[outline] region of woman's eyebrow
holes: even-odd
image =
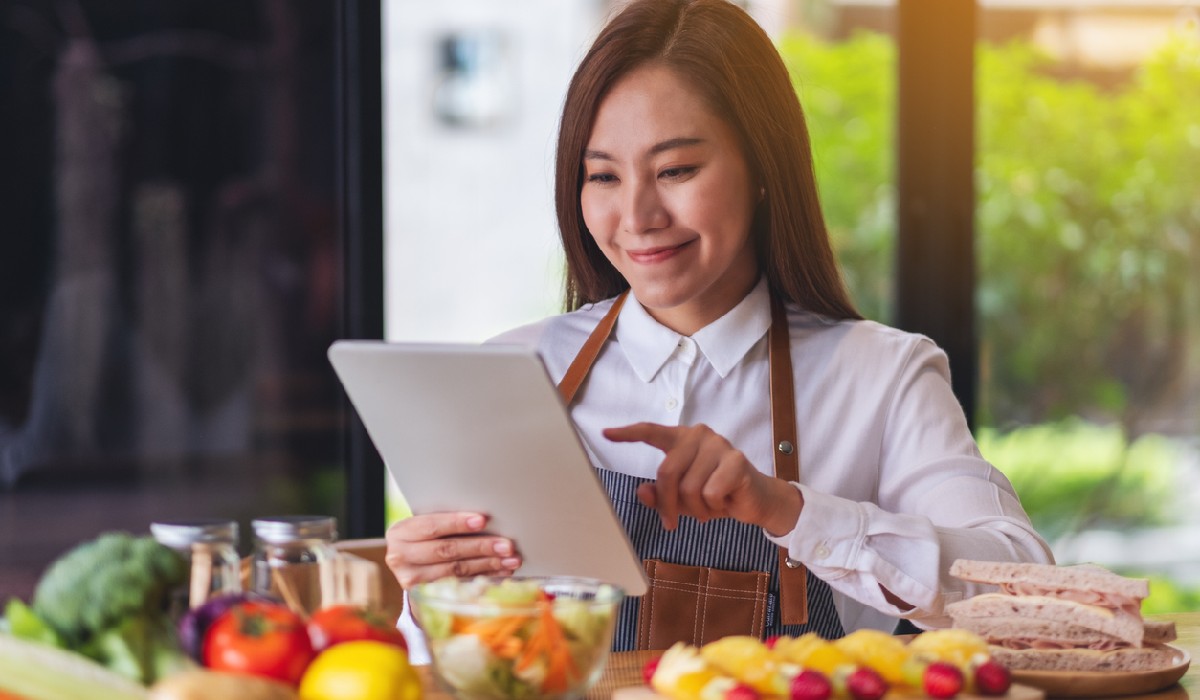
[[[696,145],[704,143],[704,139],[696,137],[676,137],[659,142],[650,148],[649,153],[655,155],[673,149]],[[604,151],[596,149],[586,149],[584,155],[584,160],[597,160],[612,161],[616,159],[610,154]]]

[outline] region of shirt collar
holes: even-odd
[[[769,290],[765,278],[761,278],[748,295],[726,314],[695,333],[692,337],[701,351],[721,377],[725,377],[766,333],[771,323]],[[634,371],[643,382],[650,382],[677,349],[683,336],[656,322],[635,298],[625,304],[620,312],[615,332],[620,345]]]
[[[696,332],[692,337],[710,363],[722,378],[726,377],[743,359],[750,350],[768,331],[771,323],[770,295],[767,282],[764,276],[742,301],[722,317]]]

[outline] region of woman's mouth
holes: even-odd
[[[677,245],[671,246],[661,246],[649,248],[636,249],[627,249],[626,253],[631,260],[636,263],[647,264],[660,263],[673,257],[693,242],[689,240]]]

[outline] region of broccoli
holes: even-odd
[[[180,648],[169,608],[172,590],[186,582],[189,572],[187,564],[179,554],[149,537],[120,532],[109,532],[77,546],[55,561],[42,577],[35,590],[32,606],[35,613],[57,633],[63,647],[79,652],[132,679],[145,684],[153,683],[158,677],[187,663]]]

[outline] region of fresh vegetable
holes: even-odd
[[[246,594],[229,594],[214,597],[199,606],[192,608],[181,617],[178,624],[179,641],[183,650],[196,662],[202,662],[203,645],[206,633],[216,619],[223,613],[238,603],[251,601],[251,597]]]
[[[214,670],[248,673],[278,680],[293,686],[297,685],[314,654],[308,632],[302,618],[283,605],[265,602],[246,602],[237,604],[223,613],[213,622],[205,638],[203,657],[205,665]]]
[[[409,663],[407,652],[393,644],[372,640],[359,640],[340,643],[320,653],[305,672],[300,685],[300,700],[420,700],[422,693],[420,679]]]
[[[28,606],[18,598],[12,598],[6,603],[4,619],[0,621],[0,632],[7,633],[17,638],[39,642],[60,648],[62,644],[58,634]]]
[[[405,638],[392,621],[377,611],[355,605],[336,605],[321,609],[311,616],[308,623],[308,630],[315,650],[320,651],[336,644],[349,641],[372,640],[388,643],[407,650],[407,643]]]
[[[437,674],[460,695],[482,698],[520,698],[563,695],[578,691],[607,654],[619,591],[601,583],[573,596],[572,582],[547,592],[538,579],[481,579],[445,579],[421,585],[409,592],[415,613],[424,627]]]
[[[149,691],[148,700],[297,700],[297,694],[291,687],[280,682],[257,676],[246,674],[197,669],[174,674],[157,682]]]
[[[179,648],[175,631],[168,609],[170,591],[186,580],[188,568],[180,555],[149,537],[141,537],[121,532],[111,532],[80,544],[55,561],[44,574],[36,587],[31,611],[52,630],[63,648],[79,652],[136,681],[147,684],[171,671],[186,667],[189,662]],[[10,626],[26,628],[27,622],[9,622]]]
[[[16,695],[27,700],[57,700],[83,698],[90,700],[146,700],[146,691],[144,687],[80,654],[0,633],[0,691]]]

